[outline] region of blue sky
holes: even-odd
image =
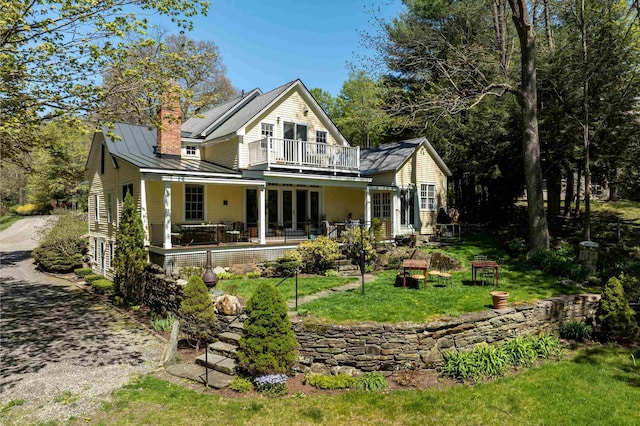
[[[194,30],[186,35],[194,39],[214,41],[219,47],[229,78],[234,86],[245,91],[258,87],[265,92],[299,77],[309,89],[319,87],[336,96],[348,75],[347,62],[357,62],[356,54],[365,51],[360,45],[360,32],[368,29],[372,8],[379,9],[383,17],[395,17],[403,7],[401,0],[329,0],[308,2],[304,0],[213,0],[207,17],[197,17],[194,21]]]

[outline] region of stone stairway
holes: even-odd
[[[339,259],[334,263],[340,276],[357,276],[361,274],[359,266],[352,263],[350,259],[348,259],[344,258]]]
[[[218,335],[218,340],[208,345],[206,353],[201,355],[196,358],[196,364],[209,369],[208,374],[204,372],[202,378],[206,381],[209,386],[218,389],[228,386],[236,374],[237,364],[236,365],[238,343],[243,333],[243,320],[238,319],[229,325],[228,330]]]

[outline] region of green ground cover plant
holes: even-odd
[[[350,389],[356,387],[356,378],[350,375],[344,374],[339,374],[333,375],[311,374],[305,376],[305,382],[320,389]]]
[[[441,251],[461,261],[463,269],[459,271],[452,271],[453,286],[441,286],[431,280],[426,288],[411,289],[393,286],[398,270],[389,270],[378,273],[375,281],[365,284],[365,295],[360,290],[335,294],[303,304],[299,308],[300,312],[331,320],[336,322],[353,321],[399,322],[406,321],[422,322],[436,319],[441,316],[458,316],[464,313],[482,311],[492,307],[490,292],[497,289],[489,285],[481,286],[479,280],[474,287],[471,278],[470,264],[474,255],[487,255],[489,259],[497,260],[501,265],[498,289],[510,293],[508,304],[515,304],[534,301],[556,295],[584,293],[594,289],[569,287],[562,285],[559,279],[509,257],[504,250],[497,238],[488,235],[466,236],[464,242]]]
[[[113,282],[107,279],[103,278],[92,282],[91,285],[95,292],[99,294],[105,294],[109,295],[113,294],[114,286]]]
[[[354,277],[333,277],[311,276],[298,276],[298,295],[300,297],[312,294],[328,289],[341,286],[355,281]],[[226,279],[218,282],[217,289],[229,294],[229,289],[235,286],[237,295],[246,298],[250,297],[259,286],[268,283],[275,286],[283,280],[280,278],[255,278],[253,279]],[[290,300],[295,298],[295,277],[291,277],[278,286],[277,289],[285,300]]]
[[[397,425],[468,425],[540,424],[611,425],[614,418],[616,425],[637,425],[640,421],[638,402],[640,398],[640,368],[631,356],[640,359],[640,350],[605,346],[581,350],[574,356],[555,363],[543,363],[518,374],[475,385],[461,385],[423,390],[407,390],[379,393],[352,391],[335,394],[271,399],[267,401],[262,397],[229,398],[203,390],[194,390],[147,375],[116,393],[111,401],[104,404],[103,410],[92,417],[89,423],[106,425],[139,424],[172,425],[184,423],[187,418],[190,424],[219,424],[232,425],[255,424],[302,425],[322,424],[327,425],[382,424]],[[84,419],[77,419],[72,425],[86,424]]]

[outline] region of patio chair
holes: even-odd
[[[183,231],[181,226],[178,224],[172,224],[171,227],[171,233],[170,233],[172,244],[180,245],[182,242]]]
[[[225,227],[226,241],[229,242],[237,242],[239,239],[240,234],[240,230],[236,230],[236,223],[238,222],[227,222]]]

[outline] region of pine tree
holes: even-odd
[[[194,341],[196,350],[199,350],[200,343],[209,341],[213,335],[214,328],[217,320],[212,301],[208,293],[207,287],[199,276],[192,276],[185,287],[184,292],[184,297],[181,302],[178,314],[182,320],[182,329],[184,333],[188,335],[191,340]]]
[[[247,318],[245,322],[244,337],[239,340],[238,356],[239,364],[251,374],[258,375],[280,373],[288,373],[297,359],[296,347],[297,343],[288,314],[287,306],[277,289],[271,284],[263,284],[256,291],[249,300],[246,308]]]
[[[121,297],[124,305],[139,305],[142,301],[144,293],[144,285],[143,274],[147,261],[147,255],[144,246],[144,232],[141,218],[137,212],[133,197],[128,192],[124,200],[118,229],[116,234],[115,249],[113,265],[115,271],[114,284],[114,289],[116,296]]]

